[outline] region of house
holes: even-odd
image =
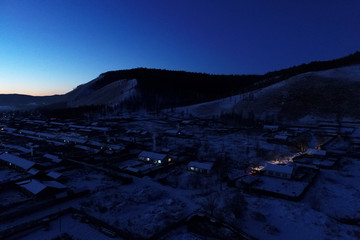
[[[65,176],[61,173],[55,171],[51,171],[47,173],[46,176],[48,176],[48,177],[57,181],[60,181],[65,180]]]
[[[34,168],[32,168],[26,172],[28,172],[28,173],[32,175],[32,177],[36,177],[38,178],[42,176],[43,174],[43,172],[38,169]]]
[[[61,140],[65,143],[83,144],[85,144],[87,141],[87,139],[83,138],[72,137],[68,136],[63,136],[59,138],[61,139],[59,140]]]
[[[36,180],[29,180],[31,181],[26,180],[26,181],[17,182],[16,184],[25,190],[31,195],[36,196],[40,194],[41,192],[45,192],[46,186],[40,182]]]
[[[35,197],[42,196],[51,196],[64,191],[67,187],[64,185],[58,182],[54,181],[41,182],[37,180],[33,179],[29,180],[27,180],[15,183],[20,187],[23,188],[27,193]]]
[[[57,156],[50,154],[46,153],[48,154],[44,154],[43,157],[51,160],[52,162],[57,163],[61,163],[62,161],[62,159],[61,159]]]
[[[201,173],[210,174],[213,168],[214,162],[204,162],[192,161],[187,165],[187,169],[188,171]]]
[[[16,156],[8,153],[4,153],[0,155],[0,161],[7,165],[23,171],[26,171],[33,167],[37,163],[21,158]]]
[[[21,146],[7,144],[3,144],[3,145],[5,148],[15,150],[26,154],[31,153],[31,150],[27,148],[25,148]]]
[[[291,179],[294,171],[294,166],[286,165],[280,165],[268,163],[266,165],[261,171],[262,172],[267,176],[276,177],[280,178]]]
[[[325,150],[313,149],[309,148],[305,153],[305,154],[310,155],[319,156],[323,157],[326,156],[327,151]]]
[[[142,161],[148,162],[156,164],[165,164],[170,163],[174,160],[166,154],[157,153],[153,152],[143,151],[138,155],[138,159]]]

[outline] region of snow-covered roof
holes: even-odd
[[[140,153],[139,156],[140,157],[142,157],[154,159],[158,159],[160,160],[166,158],[167,155],[165,154],[158,153],[152,152],[144,151]]]
[[[46,140],[47,143],[51,143],[55,145],[56,146],[64,146],[65,144],[66,143],[52,140]]]
[[[38,181],[33,179],[29,182],[25,183],[23,182],[19,182],[16,184],[24,188],[35,195],[36,195],[45,189],[47,186]]]
[[[48,133],[44,133],[38,132],[37,135],[42,137],[49,138],[55,138],[56,136],[56,135]]]
[[[105,127],[88,127],[93,130],[104,131],[109,131],[109,128]]]
[[[35,175],[39,173],[40,171],[38,169],[32,168],[29,170],[28,169],[28,173],[32,174],[30,175]]]
[[[6,132],[11,133],[15,132],[17,130],[14,128],[6,127],[5,130]]]
[[[266,129],[277,129],[280,127],[276,125],[264,125],[263,128]]]
[[[108,145],[108,147],[116,151],[120,151],[124,149],[124,146],[120,144],[114,145],[113,143],[112,145]]]
[[[326,151],[324,150],[313,149],[309,148],[305,153],[306,154],[313,155],[324,156],[326,155]]]
[[[55,155],[50,154],[46,153],[48,154],[45,154],[42,156],[51,160],[55,160],[60,158],[59,157]]]
[[[263,169],[261,170],[264,171],[271,171],[276,172],[289,174],[291,175],[293,171],[294,167],[293,166],[285,165],[279,165],[275,164],[267,163]]]
[[[47,122],[40,120],[33,120],[27,119],[29,120],[25,120],[25,122],[30,123],[35,123],[44,124]]]
[[[60,139],[65,140],[66,140],[66,141],[78,143],[83,144],[87,142],[87,139],[85,139],[70,137],[65,136]]]
[[[34,166],[35,164],[35,162],[30,161],[13,155],[8,153],[4,153],[0,155],[0,159],[7,162],[15,165],[25,170],[27,170]]]
[[[70,124],[69,127],[74,128],[86,128],[86,126],[82,126],[78,125]]]
[[[18,132],[26,134],[35,135],[36,133],[37,132],[26,130],[21,130]]]
[[[100,142],[91,140],[92,141],[88,141],[88,144],[92,146],[100,147],[104,147],[105,144]]]
[[[43,184],[48,187],[60,189],[68,188],[66,186],[56,181],[44,181]]]
[[[186,166],[191,167],[195,167],[201,169],[211,170],[213,166],[214,162],[201,162],[193,161],[191,162]]]
[[[4,144],[3,146],[7,148],[8,148],[20,151],[24,153],[29,153],[32,152],[28,149],[20,146],[15,145],[11,145],[7,144],[9,145]]]
[[[57,179],[59,178],[63,175],[61,173],[54,171],[52,171],[48,173],[47,176],[52,177],[50,178]]]
[[[86,151],[89,152],[94,153],[98,153],[100,150],[92,148],[87,146],[81,145],[75,145],[75,148],[81,149]]]
[[[44,139],[42,138],[41,138],[33,136],[27,136],[25,137],[30,138],[36,140],[41,141]]]
[[[133,167],[128,166],[130,167],[126,167],[125,169],[132,172],[137,173],[141,170],[138,169]]]
[[[56,125],[60,125],[63,126],[67,124],[65,123],[55,122],[51,121],[53,122],[50,122],[50,124]]]
[[[170,130],[166,130],[165,133],[167,134],[171,134],[175,135],[180,133],[180,131],[176,129],[172,129]]]
[[[281,140],[287,140],[288,136],[286,135],[276,135],[275,134],[274,139]]]

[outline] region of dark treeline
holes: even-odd
[[[91,88],[95,90],[99,89],[111,83],[120,79],[137,79],[138,83],[137,89],[141,92],[141,98],[137,98],[139,104],[148,109],[160,109],[166,107],[174,107],[203,102],[237,94],[243,91],[261,79],[260,76],[254,75],[214,75],[202,73],[193,73],[182,71],[173,71],[156,69],[138,68],[137,69],[114,71],[108,72],[101,75],[102,79],[94,82]]]
[[[220,75],[200,73],[194,73],[182,71],[174,71],[155,69],[139,68],[128,70],[112,71],[101,74],[102,79],[93,83],[91,87],[95,90],[103,87],[111,83],[120,79],[137,79],[138,83],[137,89],[141,91],[141,97],[132,99],[132,105],[152,110],[189,105],[213,100],[230,96],[265,87],[293,76],[306,72],[323,70],[356,64],[360,63],[360,51],[345,57],[328,61],[317,61],[292,67],[285,69],[268,73],[264,75]]]

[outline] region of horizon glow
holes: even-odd
[[[154,1],[138,0],[130,1],[120,0],[116,1],[110,0],[98,1],[92,0],[66,1],[60,0],[45,1],[39,0],[28,1],[14,0],[2,0],[0,4],[0,94],[16,93],[20,94],[41,95],[63,94],[95,78],[100,74],[107,71],[142,67],[219,74],[260,74],[314,61],[329,60],[345,56],[360,50],[360,34],[358,30],[360,23],[360,1],[350,0],[345,3],[333,0],[323,1],[296,0],[292,1],[278,0],[269,2],[264,0],[226,1],[172,1],[158,0]]]

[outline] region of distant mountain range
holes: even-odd
[[[67,94],[54,96],[40,97],[13,94],[7,95],[0,95],[0,110],[45,108],[50,109],[58,109],[75,108],[87,106],[108,106],[122,108],[129,110],[133,110],[146,109],[152,111],[157,111],[166,108],[174,108],[202,103],[261,89],[283,81],[292,77],[309,72],[314,72],[323,70],[332,69],[360,64],[360,51],[348,56],[330,61],[318,61],[268,73],[263,75],[219,75],[200,73],[193,73],[181,71],[174,71],[155,69],[140,68],[127,70],[113,71],[100,74],[97,78],[85,84],[79,86],[75,89]],[[309,90],[313,89],[314,84],[305,84],[298,87],[298,96],[293,91],[292,96],[297,96],[294,100],[282,104],[290,108],[299,104],[296,99],[305,100],[300,96],[307,96],[311,93],[316,95],[316,93]],[[354,87],[341,82],[337,82],[345,94],[348,87]],[[326,98],[326,91],[333,96],[335,88],[331,90],[326,88],[325,93],[319,89],[322,97]],[[339,103],[343,100],[339,95]],[[314,78],[311,82],[318,82]],[[331,85],[338,84],[333,81]],[[349,96],[356,98],[350,94]]]

